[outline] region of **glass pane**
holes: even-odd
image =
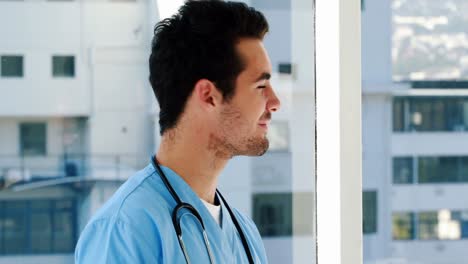
[[[66,200],[59,201],[55,201],[55,208],[56,212],[58,210],[62,211],[61,210],[71,211],[73,208],[73,200],[65,199]]]
[[[54,252],[73,252],[74,248],[75,239],[73,214],[70,212],[55,212],[53,222],[54,222],[53,235],[53,244]]]
[[[454,219],[459,221],[460,225],[461,233],[461,238],[465,238],[464,239],[468,238],[468,210],[464,210],[460,212],[457,218],[454,217]]]
[[[373,233],[377,232],[377,192],[375,191],[364,191],[363,194],[363,233],[366,234]]]
[[[466,140],[468,129],[468,62],[466,54],[468,35],[464,27],[468,19],[463,10],[468,7],[468,2],[464,0],[450,0],[442,2],[435,0],[393,0],[389,1],[366,1],[361,20],[363,111],[363,153],[372,153],[372,159],[363,160],[363,185],[366,189],[377,190],[379,199],[378,216],[378,229],[376,233],[364,234],[363,243],[363,263],[370,263],[464,263],[468,256],[468,251],[456,251],[457,247],[468,248],[466,236],[466,222],[463,215],[468,209],[468,205],[463,200],[468,190],[468,145]]]
[[[284,121],[272,121],[269,130],[269,137],[270,143],[269,150],[272,151],[289,151],[290,149],[289,136],[289,126],[288,122]]]
[[[393,131],[402,131],[405,129],[404,122],[404,100],[400,98],[397,98],[393,99]]]
[[[460,167],[460,157],[419,157],[419,183],[440,183],[455,182],[459,181]]]
[[[5,212],[19,211],[22,212],[26,209],[27,205],[27,201],[19,200],[21,201],[14,200],[10,200],[12,201],[4,201],[3,207],[4,205]]]
[[[51,201],[49,200],[33,200],[30,202],[30,206],[31,210],[35,211],[48,212],[51,210]]]
[[[438,239],[438,217],[437,212],[421,212],[423,213],[418,213],[418,232],[419,230],[418,238],[422,240],[425,240]]]
[[[253,198],[253,213],[254,211],[253,219],[259,228],[260,235],[267,237],[286,236],[292,236],[292,194],[276,193],[278,194],[256,194]]]
[[[459,181],[462,182],[468,182],[468,157],[466,156],[464,156],[460,158],[460,164],[461,162],[460,169],[460,177]]]
[[[15,47],[27,53],[10,56],[0,49],[0,87],[8,89],[5,105],[0,109],[0,156],[0,177],[5,175],[6,188],[1,190],[1,197],[28,199],[28,202],[7,205],[12,209],[2,215],[0,228],[4,253],[19,252],[18,263],[29,254],[41,253],[44,262],[56,262],[56,256],[45,256],[49,253],[71,253],[75,247],[77,239],[87,222],[129,177],[149,164],[149,157],[160,145],[158,120],[160,112],[148,79],[148,46],[151,42],[156,22],[173,14],[164,10],[177,10],[183,0],[176,1],[106,0],[97,2],[80,0],[52,1],[0,1],[0,31],[9,44],[7,48]],[[269,82],[281,102],[281,109],[272,115],[268,135],[270,149],[261,157],[234,157],[220,174],[219,187],[232,207],[258,222],[270,264],[300,262],[316,260],[315,179],[315,142],[314,0],[245,0],[244,2],[263,13],[269,24],[269,31],[263,40],[271,65]],[[206,50],[206,53],[221,52],[222,57],[214,63],[225,67],[224,59],[229,50]],[[63,175],[84,178],[80,182],[62,183],[78,179],[64,179]],[[2,80],[3,76],[27,76],[20,80]],[[177,80],[186,80],[186,72],[177,71]],[[193,62],[177,52],[184,65]],[[213,41],[223,34],[211,34]],[[194,53],[204,59],[206,54]],[[173,45],[185,44],[174,40]],[[100,178],[97,185],[94,176]],[[19,181],[21,177],[31,181]]]
[[[31,253],[48,253],[52,252],[51,250],[52,234],[52,228],[51,215],[49,211],[44,213],[32,213],[31,216],[31,231],[30,229],[31,235],[30,240],[31,246]]]
[[[413,158],[411,157],[397,157],[393,158],[393,183],[396,184],[409,184],[413,183]]]
[[[395,212],[392,214],[393,232],[393,239],[396,240],[410,240],[414,239],[414,214],[412,213],[400,212]]]
[[[425,183],[436,182],[439,178],[438,174],[439,162],[438,158],[432,157],[419,157],[418,160],[418,170],[419,168],[418,181],[420,183]]]
[[[1,56],[1,76],[4,77],[22,77],[23,75],[23,57],[21,56]]]
[[[445,240],[458,240],[462,238],[461,229],[461,224],[459,220],[460,218],[460,212],[447,210],[440,210],[437,212],[438,222],[438,239]]]
[[[20,126],[20,139],[21,153],[26,156],[45,155],[46,153],[46,123],[21,123]]]
[[[458,171],[459,167],[458,166],[459,162],[459,158],[455,157],[441,157],[439,158],[440,166],[438,172],[440,176],[440,182],[454,182],[458,181]]]
[[[53,56],[52,58],[53,72],[53,76],[56,77],[74,77],[75,73],[75,61],[74,56]]]
[[[4,254],[18,254],[27,252],[28,248],[27,240],[26,217],[25,211],[19,212],[16,210],[10,210],[6,209],[3,216],[2,221],[4,245]]]
[[[466,30],[464,26],[468,20],[463,14],[463,8],[466,8],[466,2],[462,0],[451,0],[446,2],[446,5],[440,5],[438,1],[430,0],[400,1],[394,0],[392,5],[393,17],[393,78],[396,80],[420,80],[424,81],[431,80],[464,80],[468,79],[467,69],[465,65],[459,63],[459,59],[463,57],[468,50],[466,45],[461,44],[465,37]],[[450,42],[457,43],[456,45],[444,45]],[[414,18],[427,19],[422,22]]]

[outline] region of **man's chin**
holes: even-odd
[[[267,151],[269,147],[269,140],[265,137],[251,145],[249,149],[251,150],[251,154],[247,156],[260,156],[264,155]]]

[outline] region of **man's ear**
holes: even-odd
[[[216,106],[222,103],[222,96],[221,92],[217,89],[215,85],[212,81],[205,79],[200,79],[195,83],[193,94],[197,101],[204,107],[211,107]]]

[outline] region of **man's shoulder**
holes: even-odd
[[[161,192],[161,184],[159,177],[154,177],[158,174],[148,166],[147,167],[137,172],[133,175],[123,184],[116,191],[103,205],[90,220],[90,224],[97,222],[109,224],[113,224],[118,222],[125,223],[137,223],[139,224],[146,219],[155,217],[158,215],[151,212],[160,210],[167,206],[165,201],[167,200]]]
[[[166,230],[166,221],[160,218],[165,216],[160,212],[168,207],[166,198],[161,191],[159,179],[151,168],[147,167],[136,173],[127,180],[114,194],[94,215],[87,224],[81,234],[76,247],[75,256],[78,263],[92,263],[93,256],[102,261],[98,261],[93,263],[103,263],[112,262],[116,259],[122,259],[120,248],[125,248],[129,259],[134,259],[143,256],[149,256],[149,259],[153,259],[153,255],[159,252],[157,247],[162,244],[160,232]],[[107,245],[103,249],[102,245]]]

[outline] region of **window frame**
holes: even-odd
[[[76,56],[74,55],[65,55],[54,54],[51,58],[51,74],[52,78],[56,79],[65,78],[75,78],[76,76]],[[64,73],[67,71],[63,70],[66,68],[65,66],[67,62],[66,59],[71,59],[72,61],[72,73],[69,75]],[[65,60],[61,63],[62,65],[64,69],[60,69],[56,68],[57,67],[59,62],[55,60],[59,60],[60,59]],[[59,73],[60,70],[63,72]]]
[[[1,55],[0,56],[0,77],[2,78],[6,78],[11,79],[9,78],[16,79],[20,79],[25,77],[25,73],[24,68],[25,62],[24,55],[18,54],[3,54]],[[17,58],[19,58],[21,63],[21,69],[19,74],[17,75],[5,75],[4,70],[5,65],[3,64],[6,57]]]
[[[61,199],[42,199],[20,200],[0,200],[0,220],[8,216],[4,207],[5,204],[9,202],[25,202],[25,207],[17,210],[13,208],[13,211],[16,211],[15,214],[22,214],[25,222],[25,247],[23,251],[6,253],[3,247],[0,248],[0,257],[16,255],[39,255],[62,254],[72,254],[78,237],[77,228],[77,204],[75,198],[68,197]],[[50,236],[50,250],[47,252],[37,252],[32,250],[32,225],[33,215],[38,212],[48,213],[51,221]],[[69,250],[58,250],[54,247],[55,233],[55,229],[53,217],[56,212],[62,212],[64,211],[71,213],[70,218],[72,227],[71,230],[71,246]],[[32,209],[32,203],[37,202],[45,202],[43,201],[49,202],[49,208]],[[66,201],[72,202],[70,208],[56,210],[56,203]],[[0,235],[0,236],[3,246],[7,244],[4,231]]]
[[[48,123],[46,122],[39,122],[33,121],[35,122],[22,122],[18,124],[19,132],[18,130],[19,140],[19,152],[22,157],[42,157],[47,155],[47,149]],[[44,137],[43,141],[39,140],[33,140],[34,144],[39,143],[44,146],[40,146],[44,149],[37,152],[30,153],[26,152],[25,151],[25,144],[24,137],[23,133],[27,133],[23,131],[24,127],[28,125],[36,125],[34,126],[40,125],[44,127]],[[32,140],[29,139],[29,141],[32,141]]]

